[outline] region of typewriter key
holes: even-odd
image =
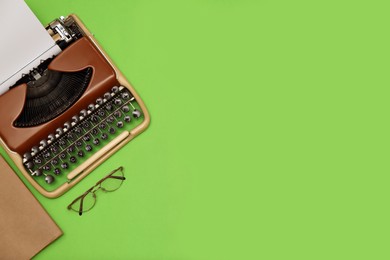
[[[78,156],[80,157],[84,157],[84,153],[81,149],[79,152],[78,150]]]
[[[131,107],[135,110],[132,112],[132,114],[135,118],[139,118],[141,116],[141,112],[134,107],[132,103],[130,103]]]
[[[46,183],[50,184],[54,182],[55,178],[51,175],[46,175],[45,179]]]
[[[80,134],[82,131],[83,130],[79,127],[76,127],[74,130],[74,131],[76,134]]]
[[[94,123],[98,123],[99,121],[99,117],[95,115],[94,114],[91,118],[91,121]]]
[[[122,121],[118,121],[120,122],[117,122],[117,127],[119,128],[123,128],[124,125]]]
[[[91,130],[91,134],[94,136],[98,135],[99,133],[98,129],[96,128],[95,128]]]
[[[51,153],[47,151],[47,153],[46,151],[43,155],[43,157],[46,159],[50,158],[51,154]]]
[[[114,134],[115,134],[116,130],[115,128],[111,127],[110,126],[109,133]]]
[[[122,98],[125,99],[129,99],[130,96],[129,93],[126,92],[122,94]]]
[[[114,105],[118,105],[118,106],[122,104],[122,100],[120,99],[115,99],[114,103],[116,104]]]
[[[114,93],[117,93],[119,90],[118,86],[114,86],[111,91]]]
[[[68,147],[67,151],[70,153],[73,153],[75,151],[75,147],[73,145],[69,147]]]
[[[113,110],[113,106],[111,104],[107,104],[105,108],[107,109],[105,110],[112,111]]]
[[[51,168],[49,164],[46,165],[41,168],[45,171],[50,171]]]
[[[47,140],[42,140],[41,139],[40,144],[42,147],[46,147],[48,144]]]
[[[80,111],[80,115],[84,117],[89,113],[86,112],[88,111],[84,109]]]
[[[107,118],[107,122],[111,124],[113,123],[115,119],[113,118],[115,117],[111,116]]]
[[[75,142],[77,143],[75,143],[77,147],[81,147],[83,143],[79,140],[77,141]]]
[[[111,94],[107,92],[104,94],[104,98],[107,100],[111,99]]]
[[[60,159],[62,159],[62,160],[66,159],[66,155],[67,157],[66,153],[61,153],[60,155]]]
[[[63,134],[63,129],[61,128],[57,128],[56,130],[56,134],[61,135]]]
[[[55,135],[54,134],[50,134],[49,133],[48,138],[50,141],[54,141],[55,139]]]
[[[101,136],[101,139],[105,140],[108,139],[108,135],[105,133],[104,132]]]
[[[53,158],[51,162],[53,166],[58,165],[59,162],[58,159],[54,158],[54,160]]]
[[[60,148],[56,145],[53,145],[50,149],[53,153],[57,153],[59,149]]]
[[[38,165],[41,164],[42,164],[42,159],[38,157],[39,158],[35,158],[34,161],[34,163]]]
[[[95,145],[99,145],[100,144],[100,140],[97,138],[96,139],[95,138],[93,142]]]
[[[88,152],[92,151],[92,146],[91,145],[87,145],[85,148],[87,152],[88,150]]]
[[[71,141],[74,140],[74,135],[72,133],[68,133],[66,137],[67,139]]]
[[[32,169],[34,167],[34,163],[30,161],[30,162],[27,163],[26,166],[28,169]]]
[[[33,146],[35,147],[32,147],[31,151],[34,153],[38,153],[39,152],[39,148],[37,146]]]
[[[59,143],[60,146],[65,146],[66,145],[66,141],[64,139],[60,139],[58,143]]]
[[[76,157],[72,156],[71,158],[70,156],[70,162],[72,163],[76,163],[77,161]]]
[[[131,121],[131,117],[128,115],[127,114],[124,118],[124,121],[128,123]]]
[[[95,105],[93,104],[89,104],[88,106],[88,110],[92,111],[95,110]]]
[[[72,122],[76,123],[79,122],[79,117],[77,116],[73,116],[72,118]]]
[[[62,163],[61,166],[61,168],[66,169],[68,169],[69,166],[68,163]]]
[[[98,115],[102,117],[105,116],[105,111],[101,109],[100,111],[99,109]]]
[[[135,109],[132,113],[132,114],[135,118],[139,118],[141,116],[141,112],[139,110]]]
[[[96,101],[96,104],[100,105],[103,104],[103,99],[102,98],[98,98]]]
[[[25,153],[23,156],[24,159],[27,160],[31,159],[32,157],[31,153]]]
[[[87,142],[90,141],[91,138],[89,134],[86,134],[83,138],[83,140]]]
[[[68,130],[71,128],[71,123],[70,122],[66,122],[64,125],[64,128]]]
[[[87,122],[83,122],[83,128],[88,129],[90,128],[90,123],[86,121]]]
[[[54,168],[54,173],[55,175],[59,175],[61,172],[62,171],[58,168],[56,168],[55,170]]]
[[[122,114],[119,110],[114,112],[114,116],[118,118],[121,117]]]
[[[35,170],[32,174],[33,176],[37,176],[38,177],[42,175],[42,171],[39,169]]]
[[[126,105],[122,107],[122,111],[126,113],[130,111],[130,108]]]
[[[105,129],[107,125],[103,122],[104,123],[99,124],[99,128],[101,129]]]

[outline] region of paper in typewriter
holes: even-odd
[[[5,92],[20,79],[23,73],[27,73],[39,64],[41,60],[49,58],[59,53],[61,50],[23,0],[0,0],[0,23],[2,27],[0,38],[0,95]]]

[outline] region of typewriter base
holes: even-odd
[[[78,25],[85,33],[88,38],[96,48],[104,57],[114,70],[116,75],[116,79],[120,85],[126,87],[131,92],[142,111],[143,115],[143,121],[136,127],[130,131],[124,131],[123,137],[112,146],[111,149],[97,152],[100,155],[94,158],[97,159],[92,162],[84,169],[78,173],[74,174],[74,178],[63,184],[53,191],[48,191],[38,184],[30,174],[24,167],[21,155],[9,149],[5,142],[0,137],[0,143],[4,148],[21,172],[27,179],[40,193],[46,197],[51,198],[59,197],[75,185],[113,154],[134,138],[145,130],[148,126],[150,122],[150,116],[144,104],[136,92],[131,85],[100,46],[88,30],[76,15],[73,14],[69,16],[75,20]]]

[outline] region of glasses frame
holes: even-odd
[[[87,212],[89,211],[95,206],[96,202],[96,192],[101,189],[102,191],[107,192],[113,192],[119,189],[122,185],[124,180],[127,180],[124,176],[123,168],[122,166],[118,168],[109,173],[109,174],[100,180],[93,186],[90,188],[85,192],[70,203],[67,207],[68,210],[71,210],[79,213],[80,217],[83,213],[83,212]],[[121,180],[121,182],[117,189],[112,190],[108,190],[103,187],[102,188],[102,183],[108,179],[111,179],[109,178]],[[92,195],[94,199],[94,203],[91,208],[87,210],[83,210],[83,202],[85,197],[92,192]],[[80,203],[80,207],[78,211],[72,208],[72,207],[77,201],[81,200]],[[123,176],[113,176],[114,173],[118,172],[120,170]]]

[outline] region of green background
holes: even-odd
[[[63,230],[65,235],[38,255],[35,259],[195,259],[389,259],[389,156],[389,78],[389,1],[334,1],[176,0],[156,1],[82,0],[50,1],[26,0],[43,25],[57,17],[71,13],[78,14],[133,85],[148,107],[152,121],[149,129],[118,152],[64,196],[51,201],[32,191]],[[121,189],[111,194],[98,193],[98,201],[94,209],[81,217],[66,210],[66,205],[111,170],[124,165],[127,179]]]

